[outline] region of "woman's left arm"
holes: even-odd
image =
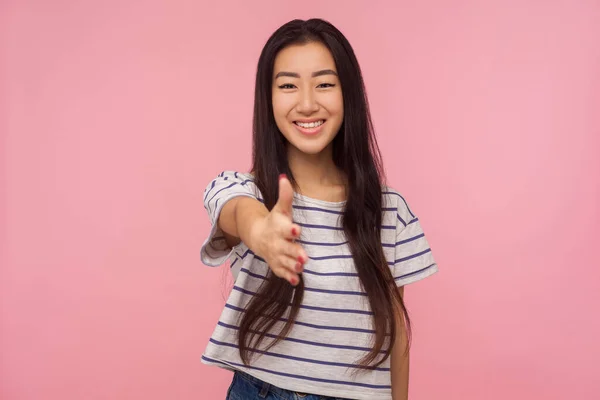
[[[409,352],[406,351],[407,341],[407,337],[403,321],[403,316],[396,314],[396,326],[403,328],[398,330],[394,344],[392,348],[391,359],[391,372],[392,394],[393,400],[408,400],[409,364]],[[404,286],[398,288],[401,297],[404,298]]]

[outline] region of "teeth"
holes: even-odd
[[[324,122],[324,120],[319,120],[321,121],[312,122],[308,123],[296,122],[297,125],[304,128],[314,128],[319,126],[323,124]]]

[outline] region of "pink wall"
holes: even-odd
[[[278,25],[294,17],[325,16],[347,34],[362,65],[391,184],[406,195],[423,220],[442,273],[407,290],[415,326],[411,389],[411,400],[582,399],[599,398],[600,212],[600,4],[596,1],[368,1],[238,2],[166,1],[3,1],[1,8],[0,120],[2,152],[0,318],[0,397],[4,400],[71,399],[223,399],[231,374],[201,365],[199,359],[223,305],[227,270],[202,267],[198,251],[209,224],[200,200],[205,183],[224,168],[245,169],[249,166],[253,77],[258,54],[266,38]]]

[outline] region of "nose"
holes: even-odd
[[[315,95],[312,90],[304,90],[300,92],[297,107],[297,112],[304,114],[311,114],[319,110],[319,106],[316,100]]]

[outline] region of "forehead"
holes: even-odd
[[[296,72],[302,74],[309,74],[315,71],[326,69],[331,69],[337,72],[334,60],[329,50],[323,44],[316,42],[312,42],[304,44],[288,46],[280,51],[275,58],[274,69],[274,75],[281,71]]]

